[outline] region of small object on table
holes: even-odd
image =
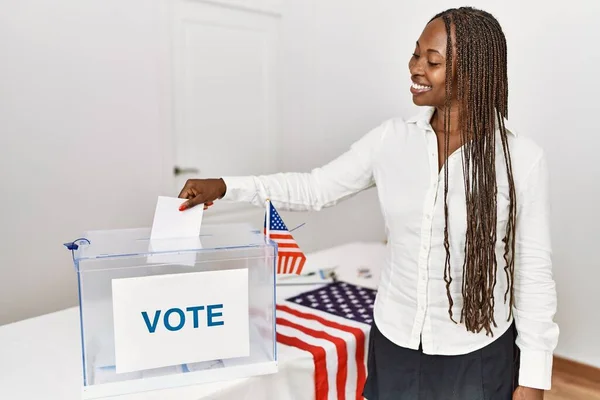
[[[335,271],[336,266],[329,268],[325,268],[300,274],[294,274],[276,275],[276,285],[306,285],[323,284],[335,282],[337,278]]]
[[[358,269],[358,277],[361,278],[369,279],[373,277],[372,276],[370,269],[366,267],[362,267]]]

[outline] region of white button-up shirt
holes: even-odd
[[[376,187],[388,237],[387,254],[382,270],[374,312],[375,324],[390,341],[407,348],[418,349],[420,343],[425,354],[452,355],[468,353],[482,348],[498,338],[510,327],[508,302],[503,301],[507,283],[504,267],[504,238],[508,219],[509,189],[503,150],[498,131],[496,140],[497,208],[497,283],[495,289],[495,320],[497,324],[493,336],[468,332],[463,324],[456,324],[449,319],[448,302],[444,277],[444,169],[439,170],[437,139],[430,122],[434,109],[427,107],[417,116],[407,120],[399,118],[386,121],[353,144],[348,151],[326,165],[306,173],[283,173],[264,176],[240,177],[223,177],[227,185],[226,200],[243,201],[262,206],[268,197],[278,209],[296,211],[317,210],[334,205],[340,201],[368,188]],[[521,351],[520,385],[549,390],[551,383],[552,357],[558,338],[559,330],[553,319],[556,308],[556,292],[552,274],[549,214],[548,172],[543,151],[530,139],[520,136],[507,126],[517,203],[514,318],[518,332],[517,343]],[[461,293],[466,225],[465,195],[461,153],[460,149],[449,156],[444,168],[448,168],[448,191],[450,258],[452,282],[450,289],[454,301],[453,315],[458,322],[463,302]]]

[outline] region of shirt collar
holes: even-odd
[[[431,129],[430,121],[435,111],[434,107],[427,106],[423,107],[418,107],[420,108],[419,112],[414,115],[405,122],[415,124],[419,127],[423,129]],[[511,134],[516,137],[517,133],[509,126],[508,120],[504,119],[505,129],[506,127],[507,132]],[[496,128],[498,131],[498,121],[496,121]]]

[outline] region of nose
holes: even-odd
[[[412,57],[409,63],[409,71],[412,76],[421,76],[424,74],[424,70],[422,64],[417,59],[413,58]]]

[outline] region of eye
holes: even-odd
[[[413,57],[418,59],[418,58],[421,56],[415,53],[412,54]]]
[[[438,63],[428,62],[429,65],[433,67],[441,65],[441,63]]]

